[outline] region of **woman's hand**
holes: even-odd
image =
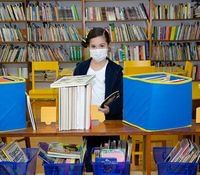
[[[98,110],[104,113],[104,114],[108,114],[110,111],[110,110],[109,106],[105,105],[104,104],[104,108],[99,107]]]

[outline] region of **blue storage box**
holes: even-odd
[[[93,171],[94,175],[130,175],[130,162],[118,162],[117,163],[116,158],[114,162],[113,158],[99,158],[98,161],[91,163],[93,164]]]
[[[37,155],[38,149],[36,148],[27,148],[25,149],[21,149],[24,151],[28,158],[28,162],[0,162],[0,174],[3,175],[35,175],[36,171],[36,165]]]
[[[196,163],[188,163],[170,162],[166,162],[164,161],[172,149],[173,148],[165,147],[155,147],[153,150],[153,154],[155,162],[156,162],[158,171],[158,175],[197,175],[198,164]]]
[[[44,162],[43,165],[44,167],[45,175],[82,175],[83,173],[83,164],[81,163],[71,164],[67,163],[55,164],[48,164]]]
[[[124,86],[124,103],[123,120],[127,123],[148,131],[164,130],[185,127],[191,126],[192,122],[192,82],[191,78],[176,75],[165,73],[150,73],[146,74],[143,74],[131,76],[124,76],[123,80]]]
[[[25,83],[25,79],[16,77],[8,76],[0,77],[0,92],[1,96],[0,101],[0,132],[11,130],[22,129],[27,127],[26,122],[26,104],[25,91],[26,87]]]

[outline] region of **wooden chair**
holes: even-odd
[[[39,100],[44,99],[55,100],[56,102],[56,108],[58,105],[58,96],[57,89],[45,88],[36,88],[36,81],[35,76],[37,71],[50,71],[55,72],[55,77],[57,78],[59,75],[59,67],[58,62],[54,61],[46,61],[44,62],[32,62],[32,88],[29,92],[30,99],[33,100]]]
[[[133,66],[128,67],[124,68],[124,75],[132,75],[136,74],[147,73],[156,72],[156,70],[155,66],[135,66],[137,67]]]
[[[124,75],[131,75],[135,74],[144,73],[155,72],[155,66],[151,66],[151,61],[149,60],[143,60],[139,61],[140,60],[136,61],[124,61],[124,66],[123,64],[124,70]]]
[[[135,66],[133,67],[140,66],[151,66],[151,60],[135,60],[131,61],[124,61],[124,69],[126,67],[130,67]]]

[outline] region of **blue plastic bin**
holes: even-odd
[[[25,163],[19,162],[20,163],[14,162],[0,162],[0,174],[3,175],[35,175],[36,171],[36,165],[37,155],[38,149],[36,148],[27,148],[23,149],[28,158],[28,162],[23,162]]]
[[[192,125],[192,79],[187,77],[180,76],[166,73],[148,73],[144,74],[130,76],[124,76],[123,81],[124,94],[123,97],[123,121],[129,124],[137,127],[147,131],[153,131],[166,130],[185,127],[188,127]],[[151,77],[170,77],[170,81],[155,81],[148,79]],[[183,81],[177,82],[173,80],[181,80]]]
[[[25,95],[26,87],[26,83],[24,78],[15,77],[11,76],[4,76],[4,78],[11,79],[14,81],[4,82],[0,82],[0,92],[1,96],[0,103],[0,132],[6,132],[4,131],[23,129],[27,127],[26,118],[26,99]]]
[[[158,175],[197,175],[198,164],[196,163],[188,163],[170,162],[166,162],[164,161],[165,159],[172,149],[171,147],[155,147],[153,150],[154,159],[157,165],[158,171]]]
[[[83,164],[81,163],[71,164],[67,163],[55,164],[48,164],[44,162],[43,165],[44,167],[45,175],[82,175],[83,173]]]
[[[121,162],[113,161],[113,158],[99,158],[99,160],[95,162],[91,163],[93,164],[93,171],[94,175],[130,175],[130,162]]]

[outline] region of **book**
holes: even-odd
[[[95,76],[93,75],[82,75],[78,76],[65,76],[56,81],[51,84],[51,88],[58,88],[67,87],[80,86],[84,86],[88,84]]]
[[[9,161],[16,162],[27,162],[28,160],[27,156],[26,155],[23,151],[19,145],[16,141],[14,141],[8,144],[4,147],[2,149],[3,152]]]
[[[56,158],[49,157],[48,158],[47,153],[49,146],[49,144],[45,142],[39,142],[38,145],[39,148],[38,157],[45,162],[49,164],[51,164],[55,162],[56,160]]]
[[[102,109],[104,106],[104,105],[108,106],[113,102],[120,97],[120,95],[119,91],[116,91],[114,92],[107,97],[102,103],[100,106]]]
[[[29,115],[33,130],[37,130],[35,118],[33,114],[32,108],[30,100],[30,96],[26,93],[27,106]]]
[[[84,158],[87,146],[87,142],[86,139],[84,139],[82,144],[65,144],[57,142],[53,142],[49,144],[45,143],[42,143],[40,144],[44,151],[42,152],[45,152],[45,160],[51,158],[53,158],[54,163],[58,163],[62,161],[62,159],[65,159],[65,162],[68,163],[82,163],[84,160]],[[44,160],[44,157],[43,158]],[[59,159],[61,160],[58,160]]]
[[[50,143],[48,148],[47,155],[49,157],[63,158],[67,158],[80,159],[81,157],[81,150],[80,145],[72,144],[65,144],[57,142],[54,142]]]

